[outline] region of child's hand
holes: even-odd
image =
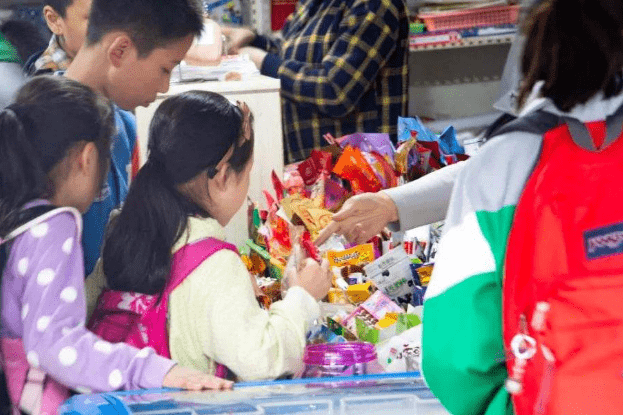
[[[305,289],[308,293],[318,300],[324,298],[327,294],[331,286],[332,276],[329,267],[329,263],[325,260],[320,264],[312,259],[307,258],[302,264],[302,268],[299,272],[294,285],[298,285]]]
[[[219,390],[231,389],[233,385],[233,382],[210,375],[191,368],[184,367],[176,364],[165,376],[163,380],[163,387],[176,388],[180,388],[188,390],[216,389]]]

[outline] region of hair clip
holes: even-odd
[[[251,139],[253,131],[252,132],[253,115],[250,109],[246,103],[242,101],[237,101],[236,103],[238,107],[242,113],[243,117],[242,133],[242,137],[241,144]]]

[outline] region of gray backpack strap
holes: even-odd
[[[538,111],[518,118],[503,125],[494,131],[491,138],[497,136],[514,132],[526,132],[541,135],[564,122],[561,117],[544,111]]]

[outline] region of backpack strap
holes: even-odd
[[[516,132],[523,132],[532,133],[537,135],[541,135],[559,125],[563,122],[562,118],[556,115],[543,111],[536,111],[525,116],[514,119],[506,118],[510,121],[498,126],[498,128],[491,132],[491,138],[501,135]]]
[[[186,277],[195,270],[198,266],[215,253],[223,249],[227,249],[238,254],[237,248],[233,245],[215,238],[211,237],[186,245],[175,253],[172,260],[172,266],[169,283],[165,289],[164,298],[168,304],[168,298],[171,292],[184,281]],[[224,365],[216,362],[215,376],[225,379],[229,379],[233,378],[233,373]]]

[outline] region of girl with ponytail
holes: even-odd
[[[319,316],[317,300],[325,296],[330,286],[329,268],[310,260],[300,272],[298,285],[291,287],[282,301],[274,303],[269,311],[261,309],[256,301],[250,276],[235,247],[225,242],[224,227],[246,200],[252,163],[254,140],[252,115],[245,103],[233,104],[219,94],[202,91],[191,91],[165,100],[156,111],[150,127],[148,160],[133,182],[121,212],[109,225],[103,252],[103,270],[109,289],[101,295],[90,325],[93,331],[112,341],[122,340],[138,346],[150,346],[162,355],[209,373],[226,374],[245,380],[275,378],[283,374],[296,372],[300,368],[308,324]]]
[[[110,155],[110,140],[114,126],[113,110],[109,102],[85,86],[63,77],[42,76],[32,80],[21,88],[14,103],[0,113],[0,237],[1,307],[0,348],[14,414],[22,411],[30,414],[55,413],[71,388],[78,391],[105,391],[166,386],[196,389],[204,387],[225,387],[230,383],[179,366],[147,349],[142,350],[123,344],[115,347],[85,329],[86,316],[83,257],[81,241],[82,213],[86,211],[102,187],[107,173]]]

